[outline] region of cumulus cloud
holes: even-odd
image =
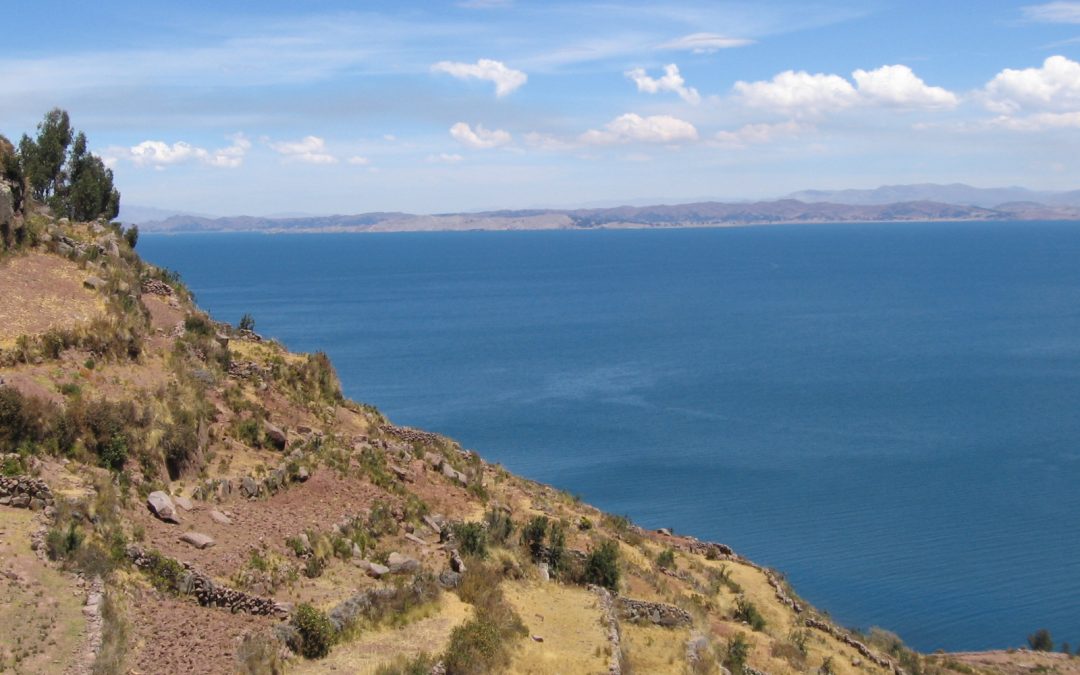
[[[654,94],[664,91],[675,93],[689,103],[696,104],[700,102],[700,95],[695,88],[687,87],[684,79],[681,75],[676,64],[670,64],[664,67],[664,76],[655,79],[649,76],[644,68],[636,68],[624,74],[635,83],[639,92]]]
[[[1060,23],[1080,24],[1080,2],[1066,1],[1058,1],[1024,7],[1022,10],[1025,17],[1030,20],[1043,22]]]
[[[997,74],[985,87],[985,99],[987,107],[1000,113],[1013,113],[1022,110],[1066,111],[1080,109],[1080,64],[1057,54],[1046,59],[1041,67],[1018,70],[1006,69]]]
[[[505,145],[511,142],[512,138],[510,133],[501,129],[489,130],[478,124],[474,130],[470,125],[464,122],[458,122],[450,128],[450,135],[462,144],[475,149],[489,149]]]
[[[269,142],[269,147],[286,158],[287,160],[313,164],[330,164],[338,162],[337,158],[326,152],[324,139],[309,135],[297,141]]]
[[[365,166],[370,165],[370,160],[366,157],[360,156],[353,156],[348,158],[347,162],[352,165]]]
[[[1080,129],[1080,112],[1053,113],[1045,112],[1019,117],[1004,115],[990,121],[988,126],[1012,131],[1027,132],[1035,132],[1062,129]]]
[[[857,69],[853,74],[860,96],[868,102],[903,107],[932,108],[953,108],[959,103],[958,96],[944,88],[928,85],[906,65],[887,65],[871,71]]]
[[[658,115],[643,117],[634,113],[627,113],[616,118],[607,124],[603,130],[590,130],[581,135],[580,141],[587,144],[603,144],[637,142],[670,144],[697,140],[698,136],[696,128],[688,122],[668,115]]]
[[[501,62],[489,59],[480,59],[474,64],[459,62],[442,61],[432,65],[432,71],[438,73],[445,73],[459,79],[477,79],[489,81],[495,84],[495,92],[497,97],[502,97],[511,93],[525,84],[527,80],[527,76],[524,72],[510,68]]]
[[[811,74],[805,71],[783,71],[768,81],[749,82],[739,81],[734,86],[734,91],[747,105],[798,114],[816,114],[843,109],[859,105],[882,105],[909,108],[947,108],[957,106],[959,98],[944,88],[929,86],[908,67],[903,65],[887,65],[871,71],[857,70],[853,73],[855,84],[841,76],[833,74]]]
[[[122,160],[126,160],[139,167],[148,167],[163,169],[168,166],[192,162],[196,162],[209,166],[224,168],[235,168],[241,165],[246,154],[251,147],[251,142],[240,133],[230,137],[233,142],[228,146],[216,149],[205,149],[183,141],[169,143],[156,140],[147,140],[130,147],[109,147],[104,153],[104,161],[111,166]]]
[[[676,51],[690,51],[697,54],[712,53],[722,49],[734,48],[753,44],[753,40],[737,38],[733,38],[712,33],[701,32],[684,36],[659,45],[657,49]]]
[[[729,147],[744,147],[749,145],[769,143],[785,137],[793,137],[809,131],[814,127],[793,121],[772,124],[762,123],[745,125],[734,131],[721,131],[714,134],[714,139],[718,144]]]

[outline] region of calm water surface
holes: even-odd
[[[1046,626],[1058,640],[1080,641],[1080,227],[1063,223],[951,224],[934,223],[661,231],[332,235],[144,235],[138,247],[150,261],[180,270],[204,307],[226,322],[251,311],[260,330],[297,350],[325,350],[333,357],[348,397],[376,404],[397,423],[437,430],[526,476],[555,485],[649,527],[664,527],[727,543],[747,556],[785,571],[801,594],[846,626],[888,626],[920,650],[1020,646],[1028,633]]]

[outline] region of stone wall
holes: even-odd
[[[762,571],[773,588],[778,601],[792,609],[797,614],[802,613],[804,609],[802,605],[788,595],[783,585],[773,572],[766,570]]]
[[[667,603],[651,602],[620,597],[615,600],[618,615],[620,619],[634,622],[645,622],[667,627],[684,626],[692,626],[693,618],[686,610]]]
[[[202,606],[226,608],[233,612],[240,612],[257,615],[287,617],[291,608],[277,603],[271,598],[265,598],[248,594],[237,590],[215,584],[210,577],[194,569],[189,563],[172,560],[184,569],[184,576],[178,582],[177,591],[183,595],[193,595]],[[154,568],[154,558],[137,547],[132,546],[127,549],[127,556],[137,568],[146,570]]]
[[[621,638],[612,595],[606,588],[595,585],[589,585],[588,589],[598,596],[598,603],[602,616],[602,621],[607,633],[608,642],[611,653],[608,670],[608,675],[621,675],[622,670],[620,657],[621,653]]]
[[[49,487],[43,480],[24,475],[0,477],[0,504],[17,508],[27,508],[37,511],[53,507],[54,497]]]
[[[845,632],[831,625],[824,621],[809,617],[804,622],[806,626],[826,633],[835,639],[853,648],[868,660],[879,666],[891,671],[896,675],[907,675],[903,669],[892,661],[873,652],[863,643],[857,640]]]

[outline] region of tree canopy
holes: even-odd
[[[18,158],[32,197],[49,205],[56,214],[79,220],[89,220],[101,217],[109,219],[115,218],[119,211],[120,194],[113,185],[113,173],[99,157],[89,152],[86,134],[73,130],[67,111],[55,108],[47,113],[37,128],[37,135],[33,139],[24,133],[19,143]]]

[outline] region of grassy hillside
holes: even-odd
[[[779,574],[759,567],[723,546],[664,531],[645,531],[624,518],[602,513],[564,492],[510,474],[445,437],[392,425],[374,407],[344,399],[330,361],[322,354],[295,354],[254,333],[217,322],[199,310],[176,275],[141,262],[120,229],[105,222],[71,223],[30,215],[18,243],[0,254],[0,597],[11,610],[0,621],[0,672],[363,673],[804,673],[1029,672],[1032,667],[1079,673],[1078,659],[1025,653],[1022,669],[1014,655],[917,655],[882,630],[865,637],[844,630],[797,598]]]

